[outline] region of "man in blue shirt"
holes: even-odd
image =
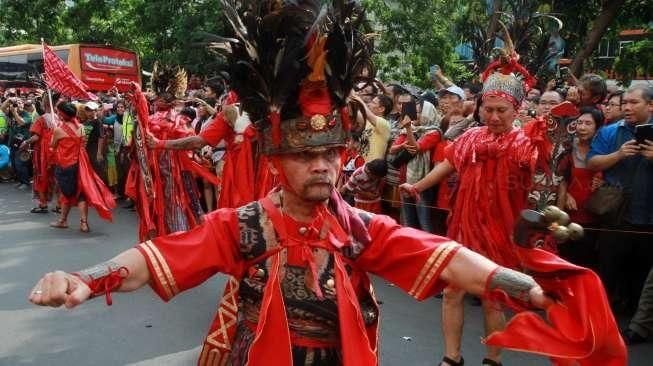
[[[623,98],[624,119],[616,123],[603,127],[592,142],[591,149],[587,156],[587,168],[596,171],[603,171],[604,179],[608,184],[621,187],[627,200],[623,217],[620,222],[606,223],[612,228],[623,232],[602,232],[598,239],[600,258],[599,266],[602,278],[613,303],[626,306],[626,310],[634,310],[644,280],[653,262],[653,248],[651,244],[653,229],[653,141],[646,140],[643,144],[638,144],[635,138],[635,126],[653,123],[653,88],[638,85],[627,90]],[[631,232],[644,232],[639,235]]]

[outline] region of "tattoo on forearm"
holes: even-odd
[[[112,261],[107,261],[85,269],[75,272],[77,274],[86,282],[90,282],[96,279],[104,277],[108,275],[112,272],[119,270],[121,267],[120,265]]]
[[[493,273],[491,278],[489,279],[488,290],[500,289],[506,292],[509,296],[526,302],[530,301],[529,293],[531,289],[538,285],[532,277],[523,273],[509,269],[510,268],[500,267]]]

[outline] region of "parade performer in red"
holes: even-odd
[[[176,99],[182,98],[186,88],[186,73],[182,69],[160,65],[156,63],[153,71],[152,86],[158,97],[154,103],[155,112],[150,117],[147,102],[138,85],[133,85],[133,102],[138,115],[138,126],[136,130],[134,149],[135,157],[132,162],[126,185],[126,194],[134,201],[139,217],[139,239],[143,240],[175,232],[188,230],[198,225],[201,221],[204,213],[201,207],[197,186],[193,174],[200,175],[212,184],[218,184],[217,178],[204,167],[191,159],[187,151],[178,152],[163,150],[147,150],[144,137],[150,134],[160,140],[185,137],[192,133],[186,127],[185,116],[174,113],[173,104]]]
[[[196,150],[208,145],[217,146],[219,142],[224,140],[226,143],[223,172],[221,178],[221,191],[217,208],[236,208],[260,198],[265,197],[274,185],[274,180],[269,172],[267,159],[256,150],[256,133],[246,113],[240,113],[238,98],[235,92],[230,91],[224,102],[222,109],[207,128],[198,135],[171,140],[160,140],[152,136],[148,136],[148,145],[151,149]]]
[[[267,155],[280,184],[267,197],[236,209],[218,209],[194,230],[148,240],[102,264],[74,273],[58,271],[41,278],[30,294],[30,301],[38,305],[75,307],[89,298],[104,295],[110,304],[112,291],[132,291],[149,283],[157,294],[166,301],[220,272],[232,275],[202,350],[198,365],[265,365],[280,366],[319,365],[378,366],[378,309],[367,273],[378,275],[420,300],[430,297],[449,284],[466,291],[527,305],[547,308],[553,304],[532,277],[499,265],[449,239],[400,226],[388,216],[371,214],[348,206],[334,187],[341,169],[341,157],[351,129],[347,98],[363,67],[370,71],[371,44],[359,30],[364,15],[353,1],[338,1],[322,16],[320,1],[247,4],[246,9],[235,9],[232,0],[221,1],[237,39],[228,39],[227,53],[235,89],[256,126],[261,151]],[[268,67],[276,60],[278,68]]]
[[[90,231],[87,219],[89,205],[95,208],[99,216],[108,221],[112,220],[111,210],[116,206],[111,192],[93,170],[86,152],[83,146],[85,136],[82,126],[76,118],[76,108],[71,103],[63,102],[57,105],[58,116],[61,121],[60,125],[54,129],[51,145],[55,154],[55,163],[54,174],[61,192],[59,200],[61,208],[61,214],[58,220],[49,226],[57,228],[68,228],[67,219],[71,206],[77,205],[80,210],[80,230],[85,233]]]
[[[465,244],[469,248],[508,268],[522,269],[522,262],[512,241],[512,231],[521,210],[526,208],[528,193],[531,187],[533,174],[537,166],[547,166],[541,159],[550,157],[551,144],[546,137],[547,125],[545,120],[535,120],[527,131],[513,127],[519,106],[535,80],[530,75],[518,62],[518,57],[508,37],[507,45],[499,59],[493,62],[483,74],[483,102],[480,112],[481,119],[485,126],[470,129],[445,148],[445,160],[434,168],[426,177],[414,184],[405,184],[400,187],[405,193],[414,195],[436,184],[453,172],[458,172],[459,180],[449,221],[448,237]],[[464,290],[451,286],[444,290],[443,307],[443,333],[445,340],[445,355],[440,365],[454,366],[463,364],[460,346],[464,318],[463,307]],[[505,318],[500,306],[486,297],[483,302],[487,335],[504,328]],[[489,345],[483,365],[493,366],[500,365],[500,349]]]
[[[51,147],[52,136],[58,123],[58,118],[49,111],[52,111],[48,97],[43,100],[43,109],[47,112],[39,117],[32,125],[30,129],[31,137],[20,145],[20,149],[24,150],[31,146],[33,150],[32,158],[34,175],[33,178],[33,190],[38,196],[38,206],[31,210],[32,213],[48,213],[48,203],[52,194],[52,190],[54,186],[53,161],[53,151]],[[58,100],[57,96],[54,100]]]

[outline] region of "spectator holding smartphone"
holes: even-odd
[[[598,239],[600,254],[600,270],[606,289],[613,300],[618,300],[628,308],[634,308],[644,279],[653,262],[653,248],[650,244],[650,235],[638,234],[622,231],[653,232],[653,145],[650,139],[637,144],[635,133],[636,126],[653,123],[653,89],[646,86],[635,86],[627,90],[623,97],[624,120],[606,126],[601,129],[592,143],[588,157],[587,168],[596,171],[603,171],[604,179],[609,185],[621,187],[625,201],[623,215],[610,225],[622,232],[603,232]],[[624,293],[617,294],[617,289]]]

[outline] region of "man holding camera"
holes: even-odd
[[[607,291],[613,301],[613,305],[625,306],[625,310],[634,309],[642,284],[653,261],[653,249],[650,245],[650,234],[639,234],[631,232],[653,233],[653,192],[650,188],[653,184],[653,136],[644,134],[647,125],[653,124],[653,89],[645,86],[636,86],[627,90],[623,97],[624,120],[604,127],[600,130],[592,143],[590,151],[587,156],[587,168],[596,171],[602,171],[607,186],[621,188],[623,202],[603,221],[612,229],[616,229],[623,232],[602,232],[598,239],[600,255],[599,268]]]
[[[24,161],[20,159],[19,154],[20,150],[19,148],[23,141],[27,140],[30,136],[30,128],[32,121],[31,114],[24,110],[24,104],[21,99],[14,97],[10,97],[4,102],[0,108],[4,113],[7,119],[8,131],[9,136],[10,158],[11,164],[15,172],[18,183],[16,186],[19,189],[25,189],[29,187],[31,176],[30,170],[31,166],[29,161]]]

